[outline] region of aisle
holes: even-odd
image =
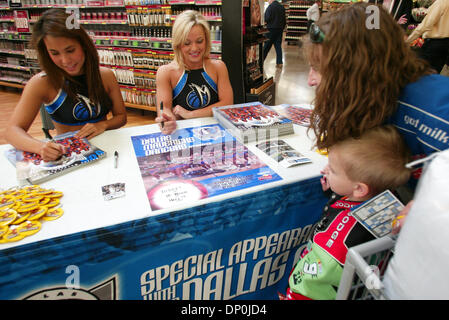
[[[291,104],[306,103],[310,104],[313,100],[315,96],[315,89],[308,86],[307,81],[309,66],[304,56],[302,49],[297,46],[287,45],[283,41],[283,60],[284,64],[282,69],[276,68],[276,56],[274,47],[272,47],[264,63],[264,72],[267,77],[273,76],[276,83],[276,93],[275,104],[280,104],[284,103]]]

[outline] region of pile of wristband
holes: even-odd
[[[31,185],[33,186],[16,187],[0,192],[0,244],[5,243],[19,241],[26,237],[34,234],[41,230],[43,222],[55,220],[63,215],[63,211],[60,207],[60,199],[63,195],[63,192],[42,188],[38,185]]]

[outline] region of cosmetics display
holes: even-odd
[[[27,74],[19,71],[11,70],[0,68],[0,81],[7,82],[15,83],[24,85],[29,79],[32,76],[29,74]]]
[[[98,49],[101,64],[112,69],[120,85],[122,94],[124,101],[129,103],[155,107],[155,99],[156,81],[155,83],[156,73],[159,66],[170,63],[173,58],[172,52],[148,50],[136,49],[129,49],[123,50],[111,47],[107,48]]]
[[[144,26],[148,27],[153,26],[172,26],[172,21],[171,19],[172,15],[172,11],[171,7],[150,8],[144,7],[127,7],[127,12],[128,22],[130,26]]]
[[[130,88],[121,88],[121,92],[123,100],[127,103],[132,104],[132,107],[145,106],[151,107],[155,107],[156,105],[156,97],[155,90],[153,91],[141,90],[135,90],[134,88],[128,87]],[[144,109],[146,108],[141,108]]]
[[[22,4],[23,7],[32,6],[44,6],[63,5],[83,5],[85,4],[83,0],[20,0]]]
[[[152,5],[165,4],[169,4],[170,1],[168,0],[125,0],[124,3],[125,6],[135,6]]]
[[[25,43],[23,42],[15,42],[17,41],[11,42],[13,41],[0,40],[0,52],[10,52],[15,53],[13,52],[19,53],[23,53],[25,47]]]
[[[38,59],[37,55],[37,51],[35,49],[25,48],[24,51],[24,55],[26,59],[38,60],[36,59]]]
[[[12,11],[3,11],[1,12],[0,13],[0,21],[9,21],[14,19],[14,16]]]
[[[119,9],[95,10],[88,9],[88,10],[80,12],[80,23],[84,23],[89,24],[97,22],[100,23],[126,23],[127,19],[127,13]]]
[[[302,35],[304,35],[307,31],[307,18],[306,13],[308,8],[312,6],[315,3],[312,1],[301,0],[297,1],[291,1],[289,6],[287,20],[287,32],[284,40],[288,43],[295,43],[299,41]]]

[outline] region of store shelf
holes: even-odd
[[[131,60],[131,65],[125,65],[108,63],[103,65],[112,69],[120,79],[121,90],[127,107],[152,111],[156,111],[155,102],[155,75],[158,67],[163,64],[168,63],[173,59],[173,51],[171,41],[171,29],[179,11],[192,8],[201,12],[213,27],[212,38],[212,57],[221,59],[221,31],[222,21],[221,12],[222,0],[165,0],[155,1],[151,5],[145,0],[18,0],[22,2],[16,7],[1,7],[4,13],[0,17],[4,30],[0,32],[0,41],[20,41],[24,43],[23,47],[19,45],[6,43],[0,46],[0,55],[23,55],[27,58],[37,56],[26,46],[31,37],[31,32],[18,32],[14,17],[15,11],[21,12],[21,19],[25,19],[31,31],[33,24],[37,21],[44,11],[50,8],[67,8],[79,10],[80,16],[79,24],[83,26],[91,37],[97,48],[105,54],[109,51],[127,53],[131,55],[133,60],[138,62],[142,56],[157,57],[158,63],[135,65]],[[0,63],[0,77],[4,76],[0,84],[21,87],[17,82],[26,81],[34,74],[40,71],[36,66],[36,61],[27,60],[30,65],[22,66],[5,63]],[[149,101],[149,104],[139,104],[134,101]],[[12,82],[6,79],[15,79]]]
[[[20,50],[5,49],[1,49],[0,47],[0,53],[12,55],[16,55],[23,56],[25,55],[24,51]]]
[[[4,63],[0,63],[0,68],[12,69],[16,70],[25,71],[30,71],[30,67],[26,66],[15,65],[13,64]]]
[[[22,89],[25,87],[25,84],[21,84],[19,83],[13,82],[10,80],[0,80],[0,86],[4,86],[17,88]]]
[[[289,4],[287,20],[287,29],[286,33],[285,40],[288,44],[292,44],[296,45],[301,38],[307,31],[307,9],[311,7],[315,2],[306,0],[302,0],[298,1],[290,1]]]
[[[156,106],[149,106],[138,104],[131,103],[129,102],[125,102],[125,107],[138,109],[150,111],[155,112],[157,112],[157,110]]]

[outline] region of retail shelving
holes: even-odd
[[[90,35],[99,52],[101,65],[111,68],[117,76],[126,107],[155,111],[155,74],[159,66],[170,62],[174,58],[171,43],[171,27],[178,13],[187,9],[195,9],[201,12],[211,25],[212,47],[212,57],[221,59],[222,55],[222,0],[11,0],[7,2],[0,0],[0,86],[22,87],[32,75],[39,71],[35,52],[29,45],[33,25],[45,10],[56,7],[65,8],[67,12],[78,15],[78,21]]]

